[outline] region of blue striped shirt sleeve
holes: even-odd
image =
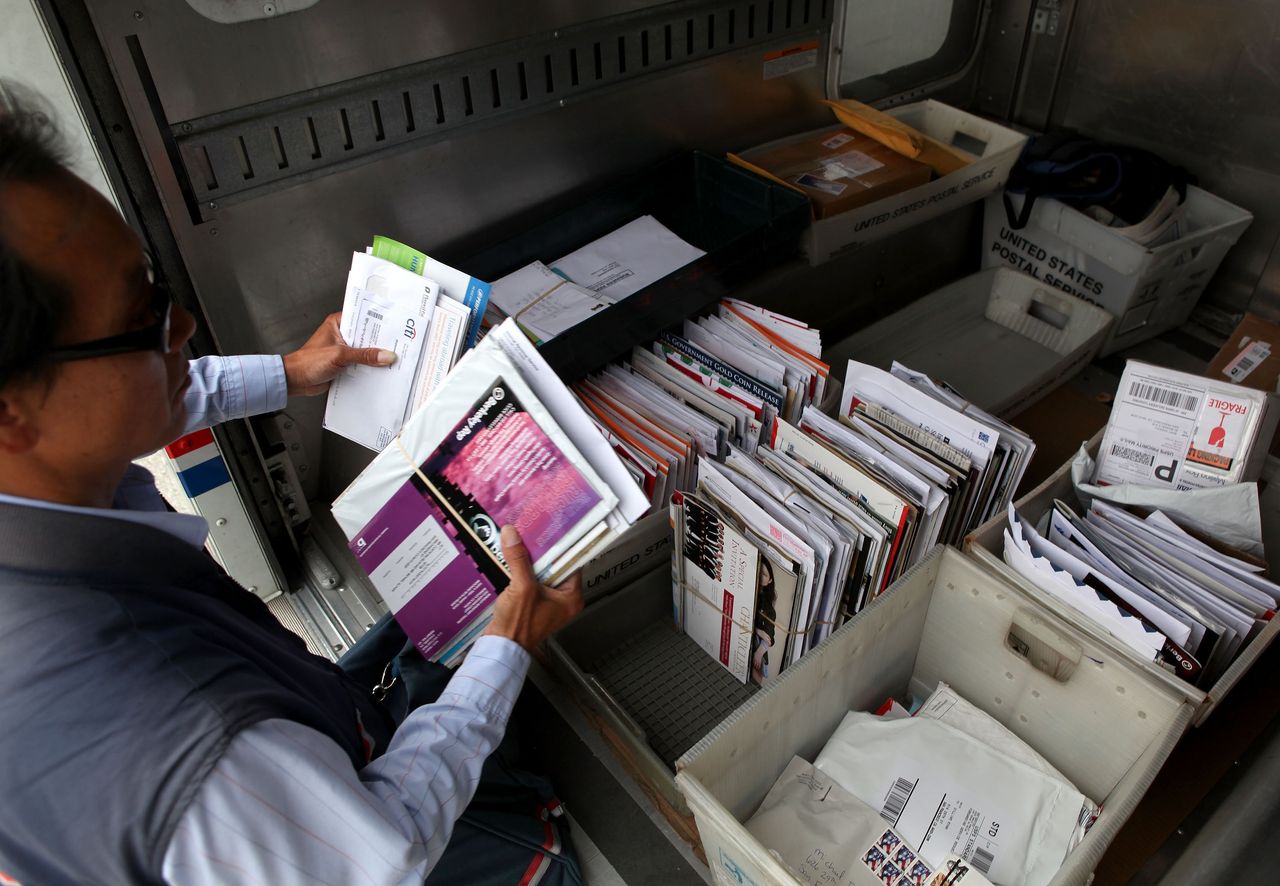
[[[200,787],[175,832],[164,855],[163,877],[170,885],[226,883],[304,883],[376,886],[420,884],[442,855],[458,819],[474,795],[485,760],[499,743],[529,667],[530,655],[513,642],[499,637],[481,637],[437,701],[417,709],[402,723],[382,756],[357,771],[344,751],[326,735],[288,720],[266,720],[238,733]]]
[[[188,419],[183,434],[229,421],[283,409],[287,400],[287,385],[282,358],[274,355],[218,357],[202,357],[190,362],[191,385],[184,396]]]

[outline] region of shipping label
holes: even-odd
[[[1222,370],[1223,374],[1236,383],[1240,383],[1255,369],[1270,356],[1271,350],[1270,343],[1256,340],[1243,349]]]
[[[1161,486],[1180,490],[1218,486],[1237,481],[1242,462],[1247,457],[1250,438],[1258,422],[1262,396],[1222,389],[1226,386],[1196,381],[1194,376],[1163,374],[1157,370],[1135,369],[1131,365],[1122,379],[1099,456],[1097,481],[1103,485],[1126,483]]]

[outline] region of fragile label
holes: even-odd
[[[1237,398],[1210,395],[1206,404],[1209,410],[1197,425],[1187,457],[1190,461],[1229,472],[1234,459],[1238,456],[1250,408],[1248,403]],[[1216,412],[1217,422],[1213,421]]]

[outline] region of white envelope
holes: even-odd
[[[620,301],[704,255],[704,251],[685,242],[651,216],[645,215],[552,263],[552,269],[607,301],[614,302]]]

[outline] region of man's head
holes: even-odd
[[[156,327],[164,300],[157,295],[141,243],[108,201],[65,168],[54,133],[45,116],[4,100],[6,92],[0,84],[0,492],[79,504],[104,505],[130,460],[173,441],[184,425],[182,390],[187,378],[187,363],[180,350],[195,328],[190,314],[173,304],[168,341],[148,350],[120,350],[145,345],[122,335]]]

